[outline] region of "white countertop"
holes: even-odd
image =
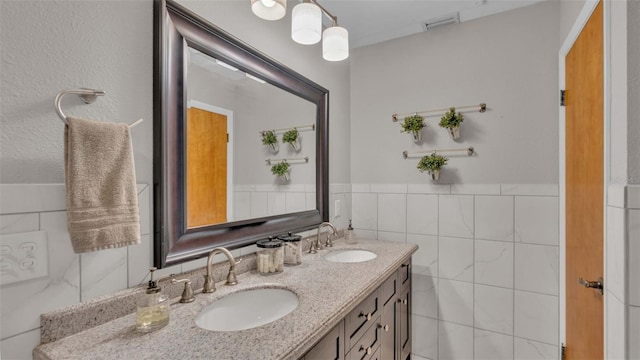
[[[169,325],[150,334],[141,334],[135,331],[135,313],[114,320],[53,342],[38,346],[34,351],[34,360],[75,359],[197,359],[201,358],[220,359],[297,359],[303,355],[339,321],[417,250],[417,245],[411,244],[359,239],[356,245],[345,245],[343,241],[338,241],[333,248],[321,250],[316,254],[305,254],[301,265],[285,268],[283,273],[263,277],[254,270],[238,275],[238,286],[226,286],[221,283],[216,283],[217,291],[211,294],[196,293],[196,301],[188,304],[177,303],[178,298],[172,300]],[[262,287],[286,288],[297,294],[300,303],[293,312],[271,323],[252,329],[230,332],[205,331],[195,325],[195,318],[204,307],[217,299],[233,292]],[[358,263],[337,263],[328,261],[322,257],[328,252],[341,249],[367,249],[379,255],[374,260]]]

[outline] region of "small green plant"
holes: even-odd
[[[406,116],[401,124],[401,125],[403,129],[402,132],[417,132],[419,131],[427,125],[424,122],[424,117],[421,116],[416,113],[416,114],[407,117]]]
[[[265,145],[277,144],[277,138],[274,131],[270,130],[268,130],[262,132],[262,143]]]
[[[297,140],[299,135],[298,130],[294,128],[294,129],[289,130],[284,133],[282,139],[283,143],[293,143]]]
[[[464,119],[463,115],[459,112],[456,114],[454,106],[440,119],[439,126],[441,127],[450,129],[455,128],[460,126]]]
[[[427,171],[431,172],[440,170],[440,168],[446,164],[449,159],[445,157],[434,153],[433,154],[422,157],[417,166],[420,172],[424,172]]]
[[[271,170],[274,175],[279,176],[283,176],[288,173],[289,168],[290,166],[286,161],[282,161],[272,166]]]

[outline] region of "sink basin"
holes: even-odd
[[[204,330],[221,331],[237,331],[253,328],[267,324],[283,317],[293,311],[299,304],[298,297],[292,292],[285,289],[263,288],[233,293],[224,297],[205,307],[196,318],[196,325]]]
[[[358,250],[352,249],[350,250],[341,250],[333,251],[329,253],[324,256],[326,260],[333,262],[348,263],[352,263],[363,262],[371,260],[378,256],[373,252],[365,250]]]

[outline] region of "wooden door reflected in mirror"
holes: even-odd
[[[227,164],[228,148],[227,116],[195,107],[190,107],[187,112],[187,137],[186,141],[187,153],[186,179],[187,187],[187,228],[191,228],[227,222],[227,203],[230,202],[227,196]]]

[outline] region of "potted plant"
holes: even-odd
[[[454,106],[440,119],[439,126],[447,129],[453,140],[460,138],[460,126],[464,119],[463,115],[459,112],[456,114]]]
[[[282,178],[287,182],[289,181],[290,177],[290,173],[289,169],[290,165],[285,161],[283,161],[273,165],[271,169],[272,173],[277,176]]]
[[[275,131],[272,130],[262,131],[262,143],[270,148],[273,153],[277,153],[279,151],[279,147],[276,135],[275,136]]]
[[[424,122],[424,118],[416,113],[415,114],[404,118],[403,123],[402,121],[401,125],[403,129],[402,132],[407,132],[412,134],[414,142],[419,142],[421,139],[421,131],[426,125]]]
[[[433,181],[434,180],[439,180],[440,172],[441,167],[447,164],[448,158],[434,153],[433,154],[422,157],[417,166],[420,172],[428,171]]]
[[[288,143],[294,151],[299,151],[300,147],[299,137],[299,133],[297,129],[295,128],[294,128],[289,130],[284,133],[282,139],[283,143]]]

